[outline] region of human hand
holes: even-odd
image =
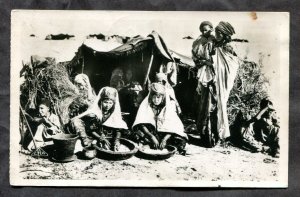
[[[90,140],[86,137],[82,138],[81,140],[83,147],[89,147],[91,144]]]
[[[262,142],[266,142],[266,140],[267,136],[264,134],[262,134]]]
[[[101,138],[100,141],[101,144],[104,149],[109,150],[111,146],[110,142],[105,138]]]
[[[159,146],[159,143],[156,137],[154,136],[152,136],[151,139],[153,143],[153,146],[156,150]]]
[[[119,151],[120,146],[120,142],[117,138],[114,143],[113,151]]]
[[[167,140],[163,139],[160,144],[159,147],[162,151],[165,147],[167,142]]]
[[[54,127],[52,127],[48,130],[50,130],[52,135],[57,135],[55,134],[60,133],[60,130]]]

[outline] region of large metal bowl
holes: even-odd
[[[121,138],[120,139],[120,143],[125,146],[129,149],[129,151],[123,152],[119,152],[104,149],[96,145],[93,145],[97,151],[97,157],[101,159],[110,160],[125,160],[130,158],[136,154],[138,150],[137,145],[133,142],[127,139]],[[112,138],[108,138],[109,140]]]
[[[171,157],[176,153],[177,149],[177,148],[173,146],[167,145],[165,148],[169,151],[166,153],[151,153],[147,152],[141,147],[138,152],[136,156],[140,158],[151,160],[163,160],[167,159]]]

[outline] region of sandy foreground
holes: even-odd
[[[157,161],[146,160],[135,157],[121,161],[109,161],[96,158],[92,160],[81,160],[77,159],[69,163],[57,163],[53,162],[48,159],[36,158],[20,153],[20,174],[23,179],[44,179],[89,180],[149,180],[174,180],[183,181],[190,180],[213,181],[224,181],[228,180],[235,181],[278,181],[279,167],[279,159],[273,158],[267,155],[260,153],[252,153],[230,146],[226,148],[221,147],[207,148],[200,147],[188,144],[187,147],[187,155],[183,156],[177,154],[167,160]]]

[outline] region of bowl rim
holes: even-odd
[[[153,154],[142,151],[144,149],[140,148],[139,147],[139,152],[140,152],[146,155],[153,156],[165,156],[174,154],[177,150],[178,149],[174,146],[170,145],[166,145],[166,149],[168,150],[168,153],[164,154],[153,153]],[[172,149],[171,151],[168,149]]]
[[[135,147],[129,151],[123,152],[125,151],[119,152],[119,151],[117,152],[109,150],[104,149],[94,144],[93,146],[94,146],[97,151],[104,152],[108,154],[115,155],[126,155],[135,154],[138,150],[137,144],[132,141],[128,139],[122,138],[120,138],[121,145],[123,140],[124,141],[125,141],[133,145]],[[107,137],[107,139],[111,139],[111,137]],[[129,148],[128,145],[127,147]]]
[[[60,133],[58,134],[53,136],[52,139],[55,140],[66,140],[75,139],[79,138],[79,135],[75,134],[70,134]],[[73,137],[67,138],[61,138],[59,137],[63,135],[67,135],[66,136],[68,135]]]

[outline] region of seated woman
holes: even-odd
[[[92,105],[83,113],[73,118],[72,121],[75,130],[79,135],[82,141],[83,146],[90,146],[93,140],[96,140],[98,145],[107,149],[110,149],[115,151],[119,149],[120,144],[119,139],[121,136],[121,132],[128,129],[127,125],[123,120],[121,115],[121,111],[119,101],[118,93],[115,88],[107,87],[103,87],[100,91],[97,97]],[[112,137],[112,147],[110,143],[105,137]]]
[[[117,89],[118,91],[122,89],[125,85],[124,78],[124,73],[122,69],[118,67],[116,68],[112,71],[112,73],[110,81],[110,86]]]
[[[169,96],[164,85],[157,83],[152,83],[150,87],[150,91],[147,97],[143,101],[140,106],[133,126],[134,138],[136,142],[146,145],[147,144],[156,149],[164,149],[167,144],[172,145],[176,147],[180,154],[185,154],[185,148],[187,136],[184,132],[184,128],[182,123],[175,111],[172,109]]]
[[[86,100],[87,104],[87,105],[92,104],[96,96],[95,92],[91,86],[90,81],[87,75],[85,74],[79,74],[75,76],[74,81],[75,86],[79,89],[80,96]]]
[[[38,124],[37,129],[34,135],[34,137],[35,143],[37,147],[35,147],[33,140],[28,145],[27,149],[30,150],[52,144],[53,143],[52,138],[58,133],[60,133],[60,122],[58,116],[52,113],[51,114],[50,108],[51,104],[49,100],[44,99],[40,101],[39,106],[39,113],[40,117],[38,118],[33,118],[27,115],[27,118],[31,118],[30,119]]]
[[[69,122],[66,122],[68,123],[64,125],[64,131],[67,133],[73,133],[74,135],[75,131],[71,120],[75,117],[84,112],[91,106],[94,101],[96,97],[95,91],[94,90],[91,86],[90,81],[87,75],[85,74],[79,74],[75,76],[74,81],[74,85],[78,88],[79,92],[79,93],[75,98],[73,97],[71,98],[72,100],[67,109],[68,110],[61,110],[63,114],[66,113],[69,118]]]

